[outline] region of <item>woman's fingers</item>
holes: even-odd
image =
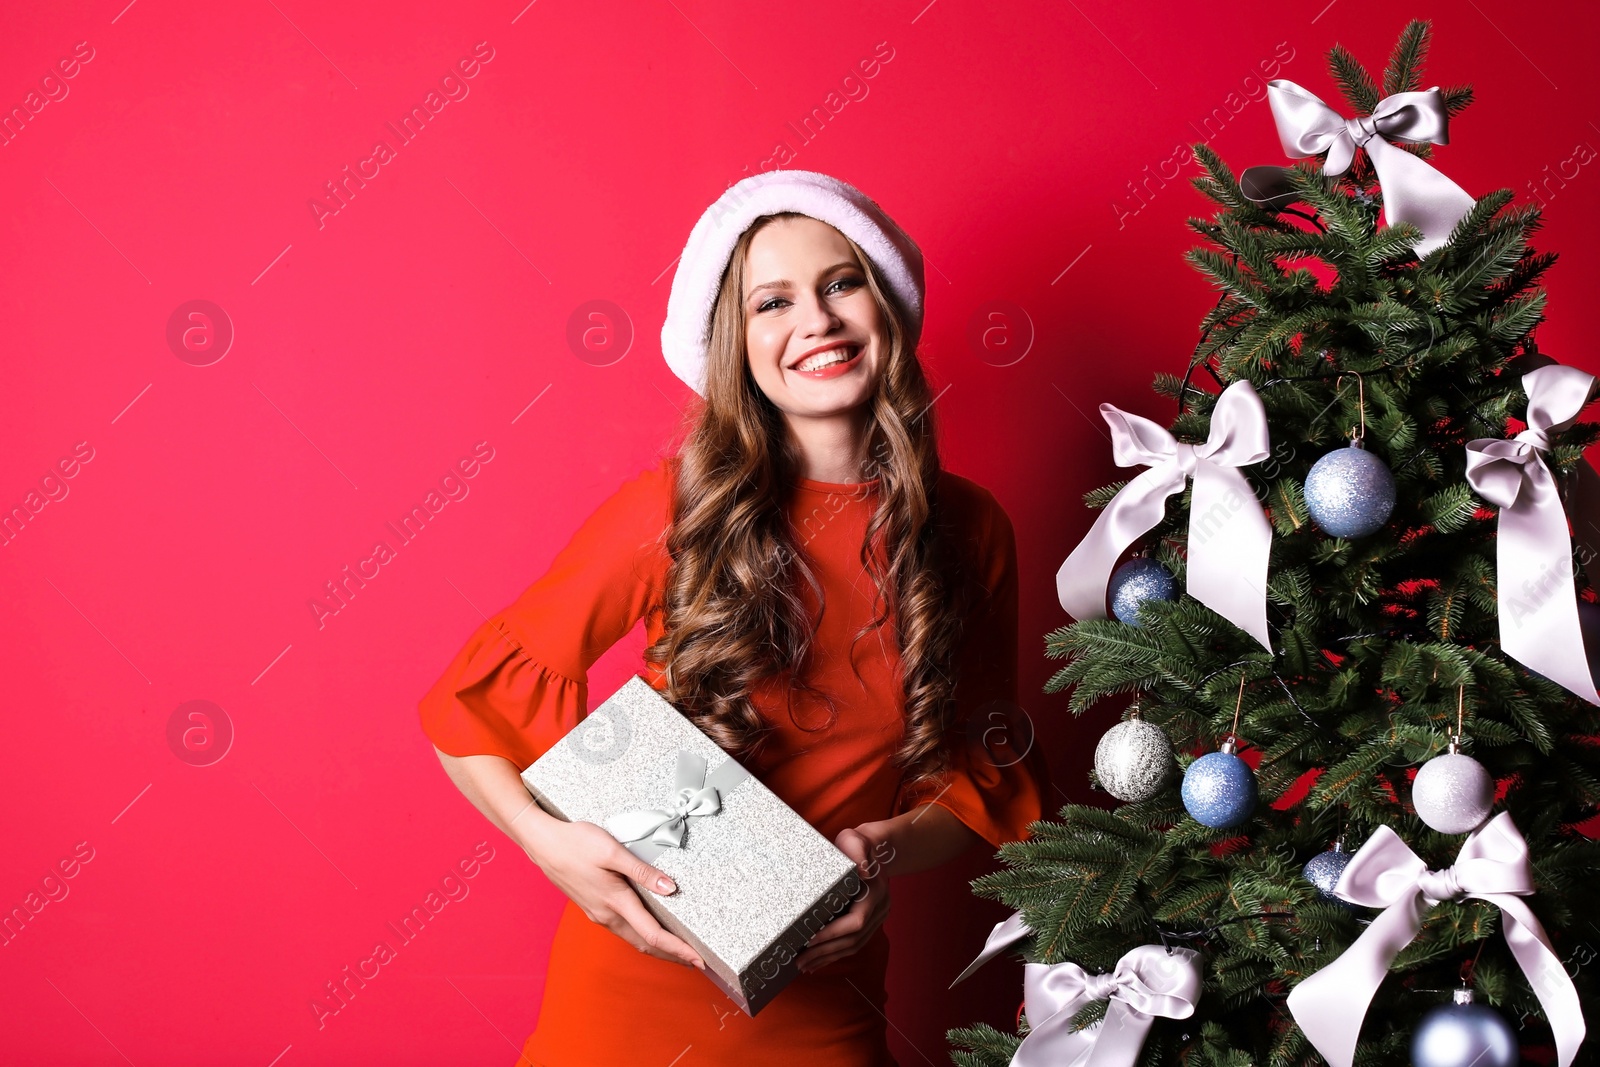
[[[837,835],[835,845],[855,863],[865,878],[871,876],[867,869],[871,844],[865,836],[853,829],[846,828]]]
[[[648,910],[631,889],[624,888],[609,902],[613,909],[638,937],[637,947],[661,958],[703,969],[703,961],[691,946],[662,926]]]
[[[827,966],[860,950],[871,938],[882,924],[884,918],[880,917],[866,928],[855,934],[849,934],[832,940],[823,946],[808,948],[800,954],[797,960],[798,965],[803,972],[812,972]]]
[[[807,944],[808,948],[815,947],[843,936],[860,931],[865,921],[865,914],[870,905],[869,900],[871,893],[870,887],[868,892],[853,902],[845,912],[823,926]]]
[[[662,895],[670,895],[676,891],[676,885],[666,873],[639,859],[626,849],[619,846],[621,855],[617,857],[615,869],[624,874],[636,883]]]
[[[836,949],[831,948],[824,952],[819,949],[817,956],[807,959],[803,954],[801,958],[802,962],[798,965],[802,973],[811,973],[826,967],[851,954],[842,948]]]
[[[609,898],[597,908],[583,910],[590,921],[602,926],[643,953],[677,964],[703,966],[689,962],[699,957],[687,945],[659,925],[641,904],[632,889],[623,887],[614,898]],[[650,929],[647,923],[655,923],[655,930]]]
[[[797,958],[801,971],[810,972],[826,966],[861,949],[883,923],[889,910],[888,877],[871,859],[873,840],[852,827],[836,835],[835,845],[856,863],[865,883],[865,892],[853,902],[845,912],[820,928]]]
[[[880,923],[874,923],[871,927],[854,934],[849,934],[832,940],[823,946],[805,949],[797,959],[797,964],[803,972],[812,972],[857,952],[868,942]]]
[[[802,971],[811,971],[827,965],[842,957],[860,950],[886,919],[889,907],[887,900],[879,901],[869,888],[868,894],[854,902],[845,914],[820,929],[796,960]]]
[[[601,865],[630,879],[635,883],[661,895],[669,895],[676,891],[676,886],[670,876],[641,859],[614,838],[606,834],[605,847]]]
[[[650,913],[629,881],[661,895],[672,894],[677,888],[668,875],[634,855],[599,825],[583,822],[557,823],[536,860],[547,875],[590,919],[645,953],[683,965],[703,967],[703,961],[691,946],[663,927]]]
[[[822,927],[808,943],[808,947],[816,946],[859,931],[865,926],[869,912],[878,907],[877,895],[886,893],[888,887],[868,873],[870,843],[866,837],[854,829],[845,829],[837,836],[835,844],[856,863],[864,880],[864,892],[841,914]]]

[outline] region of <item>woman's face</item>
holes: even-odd
[[[863,271],[842,233],[824,222],[803,216],[773,220],[756,233],[749,245],[743,293],[749,366],[757,386],[780,410],[793,417],[825,417],[851,411],[866,403],[875,393],[887,346],[884,321]]]

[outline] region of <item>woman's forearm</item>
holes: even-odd
[[[452,756],[436,749],[447,774],[470,802],[537,862],[542,831],[557,820],[539,808],[527,791],[513,763],[495,755]],[[965,853],[983,839],[946,808],[930,802],[891,819],[865,824],[858,829],[875,843],[868,862],[882,866],[891,877],[935,868]]]
[[[882,865],[890,877],[916,873],[939,866],[961,855],[983,840],[981,836],[961,822],[952,811],[940,805],[928,803],[888,820],[866,824],[858,829],[875,843],[869,861]]]
[[[448,775],[470,802],[523,849],[551,883],[592,921],[606,928],[640,951],[687,966],[703,968],[705,962],[691,946],[662,926],[650,913],[634,889],[640,885],[662,895],[677,892],[672,879],[633,854],[601,827],[584,821],[564,822],[540,809],[525,788],[515,766],[507,759],[491,755],[454,756],[438,753]]]
[[[484,816],[516,842],[538,862],[537,848],[543,827],[557,820],[537,806],[524,785],[514,764],[503,757],[492,755],[453,756],[435,749],[451,781]]]

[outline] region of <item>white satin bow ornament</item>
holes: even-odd
[[[1025,1011],[1030,1029],[1010,1060],[1011,1067],[1131,1067],[1137,1060],[1145,1038],[1156,1017],[1180,1019],[1191,1016],[1203,988],[1197,951],[1144,944],[1123,955],[1109,974],[1091,975],[1076,963],[1025,964]],[[951,984],[959,983],[984,963],[1031,933],[1019,911],[994,927],[978,957]],[[1099,999],[1109,1001],[1104,1019],[1082,1030],[1072,1030],[1071,1021],[1080,1010]]]
[[[1380,100],[1371,115],[1345,118],[1308,90],[1285,78],[1268,82],[1268,99],[1283,150],[1289,157],[1298,158],[1327,153],[1322,172],[1331,177],[1344,173],[1352,163],[1357,146],[1366,150],[1383,192],[1384,209],[1390,224],[1408,222],[1418,226],[1424,237],[1413,245],[1419,258],[1446,244],[1454,226],[1474,205],[1476,200],[1426,161],[1386,141],[1385,137],[1411,143],[1448,144],[1448,112],[1437,86],[1425,91],[1396,93]],[[1241,174],[1241,186],[1254,185],[1275,190],[1277,195],[1250,195],[1258,203],[1271,203],[1283,196],[1284,183],[1262,175],[1282,175],[1283,168],[1251,167]]]
[[[1166,498],[1181,492],[1192,475],[1193,485],[1188,533],[1187,592],[1254,637],[1271,651],[1266,615],[1266,581],[1272,530],[1250,484],[1238,468],[1266,460],[1271,450],[1264,406],[1248,380],[1238,380],[1219,394],[1212,413],[1208,439],[1200,445],[1181,444],[1162,426],[1104,403],[1098,408],[1111,429],[1114,461],[1120,466],[1149,466],[1119,491],[1059,569],[1056,577],[1059,603],[1078,620],[1104,618],[1108,579],[1123,551],[1164,517]]]
[[[1500,509],[1496,541],[1499,635],[1505,654],[1591,703],[1600,704],[1600,697],[1590,673],[1579,622],[1567,513],[1557,483],[1542,455],[1550,446],[1550,435],[1570,426],[1587,402],[1595,377],[1572,367],[1552,363],[1527,373],[1522,379],[1528,398],[1527,428],[1511,439],[1479,438],[1467,443],[1466,478],[1475,493]],[[1592,470],[1578,472],[1593,478]]]
[[[1371,1000],[1395,956],[1416,937],[1428,911],[1439,902],[1475,897],[1500,908],[1503,932],[1513,954],[1542,1005],[1554,1033],[1560,1067],[1570,1066],[1586,1033],[1577,993],[1540,923],[1521,898],[1535,892],[1527,845],[1508,814],[1504,811],[1467,836],[1452,867],[1431,872],[1392,829],[1382,825],[1349,862],[1333,891],[1340,898],[1355,904],[1385,909],[1341,956],[1298,984],[1287,999],[1288,1008],[1307,1038],[1332,1067],[1351,1067],[1361,1024]]]

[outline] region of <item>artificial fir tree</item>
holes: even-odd
[[[1237,707],[1240,752],[1256,765],[1261,804],[1242,826],[1213,830],[1186,814],[1175,778],[1152,798],[1107,809],[1070,804],[1000,851],[1005,868],[973,882],[975,892],[1019,910],[1034,936],[1017,947],[1033,963],[1077,962],[1091,973],[1108,972],[1131,947],[1164,942],[1201,950],[1205,986],[1192,1018],[1157,1021],[1142,1045],[1141,1064],[1289,1065],[1323,1062],[1284,1006],[1289,990],[1343,953],[1374,913],[1326,898],[1301,870],[1339,838],[1353,852],[1379,827],[1391,827],[1435,871],[1454,862],[1462,838],[1430,830],[1410,807],[1411,776],[1445,748],[1461,714],[1468,752],[1501,784],[1496,810],[1509,812],[1529,845],[1538,891],[1529,899],[1587,1004],[1600,1003],[1592,960],[1600,943],[1600,845],[1574,829],[1600,805],[1600,718],[1595,707],[1504,655],[1499,643],[1494,510],[1474,495],[1463,474],[1468,439],[1509,436],[1526,412],[1520,371],[1542,361],[1531,333],[1546,309],[1539,281],[1556,256],[1532,248],[1540,211],[1503,189],[1481,197],[1441,249],[1418,260],[1413,225],[1378,226],[1383,194],[1363,151],[1344,175],[1329,179],[1315,158],[1289,170],[1297,203],[1264,208],[1246,197],[1231,170],[1202,143],[1195,186],[1221,210],[1188,223],[1206,242],[1187,257],[1222,293],[1206,320],[1189,372],[1223,385],[1248,379],[1266,407],[1273,455],[1245,471],[1273,527],[1267,595],[1272,651],[1191,597],[1145,603],[1137,626],[1112,619],[1082,619],[1046,636],[1047,655],[1067,661],[1045,686],[1078,715],[1104,698],[1137,694],[1143,718],[1164,728],[1185,767],[1232,732]],[[1494,1005],[1516,1028],[1525,1051],[1550,1042],[1538,1001],[1510,955],[1496,906],[1470,899],[1439,904],[1394,963],[1367,1012],[1356,1063],[1405,1063],[1415,1025],[1468,976],[1479,1004]],[[1397,501],[1385,526],[1361,539],[1333,538],[1310,520],[1303,485],[1314,461],[1344,445],[1364,417],[1367,447],[1393,471]],[[1330,69],[1353,114],[1368,115],[1383,96],[1420,89],[1430,27],[1407,25],[1378,84],[1344,48],[1329,51]],[[1154,390],[1179,412],[1169,427],[1179,441],[1205,442],[1216,395],[1165,373]],[[982,1025],[949,1031],[953,1061],[965,1067],[1004,1067],[1021,1038]],[[1191,490],[1183,491],[1142,545],[1183,583]],[[1556,436],[1545,460],[1558,475],[1574,467],[1600,427],[1580,423]],[[1450,116],[1471,103],[1469,87],[1442,90]],[[1124,482],[1087,494],[1090,507],[1105,507]],[[1077,1013],[1082,1026],[1104,1014],[1104,1001]],[[1578,1062],[1597,1061],[1592,1033]]]

